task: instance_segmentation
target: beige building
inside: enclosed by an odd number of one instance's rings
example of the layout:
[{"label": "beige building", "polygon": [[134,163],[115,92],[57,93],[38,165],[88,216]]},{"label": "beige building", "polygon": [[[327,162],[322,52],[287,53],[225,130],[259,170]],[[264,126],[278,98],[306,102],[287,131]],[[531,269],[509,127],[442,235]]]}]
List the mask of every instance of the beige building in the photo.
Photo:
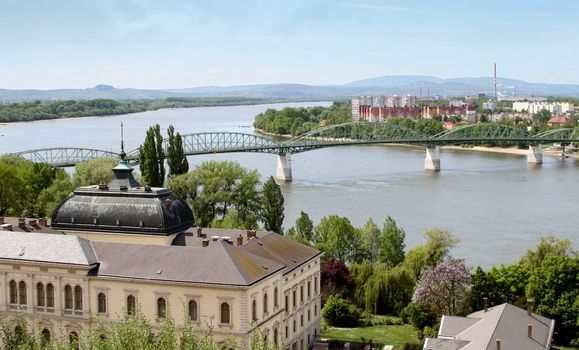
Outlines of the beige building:
[{"label": "beige building", "polygon": [[248,344],[249,334],[257,329],[271,342],[294,350],[306,348],[320,333],[320,252],[275,233],[265,232],[192,228],[193,220],[189,207],[167,189],[142,187],[132,178],[131,169],[120,163],[108,185],[79,188],[54,211],[51,227],[46,221],[1,219],[0,246],[0,316],[23,316],[33,328],[47,337],[53,336],[84,337],[98,321],[115,321],[122,317],[140,312],[151,320],[154,327],[162,324],[169,314],[180,326],[186,316],[200,329],[212,328],[216,340],[220,341],[231,334],[243,344]]}]

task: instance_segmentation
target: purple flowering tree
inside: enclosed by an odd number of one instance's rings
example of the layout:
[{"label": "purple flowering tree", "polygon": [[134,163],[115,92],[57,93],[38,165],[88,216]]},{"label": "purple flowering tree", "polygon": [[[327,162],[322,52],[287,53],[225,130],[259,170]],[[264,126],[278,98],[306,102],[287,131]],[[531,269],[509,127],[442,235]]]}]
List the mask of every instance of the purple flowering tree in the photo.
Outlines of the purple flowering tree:
[{"label": "purple flowering tree", "polygon": [[414,292],[413,299],[414,302],[423,302],[431,304],[438,315],[455,315],[465,301],[470,282],[471,276],[463,261],[462,260],[448,259],[433,268],[429,268],[423,271]]}]

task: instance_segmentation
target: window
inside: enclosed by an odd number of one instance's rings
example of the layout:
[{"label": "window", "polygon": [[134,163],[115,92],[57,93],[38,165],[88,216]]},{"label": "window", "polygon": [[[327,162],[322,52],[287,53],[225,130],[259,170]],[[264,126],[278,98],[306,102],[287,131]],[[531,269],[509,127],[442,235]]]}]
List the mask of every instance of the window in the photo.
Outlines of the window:
[{"label": "window", "polygon": [[273,295],[274,301],[274,309],[277,309],[279,307],[278,298],[278,289],[276,286],[274,289],[274,297]]},{"label": "window", "polygon": [[314,305],[314,317],[317,317],[317,305]]},{"label": "window", "polygon": [[220,323],[223,324],[229,324],[231,323],[230,316],[230,308],[229,304],[224,302],[224,303],[221,304],[220,311]]},{"label": "window", "polygon": [[264,317],[267,314],[268,310],[268,297],[267,293],[265,293],[263,299],[263,309]]},{"label": "window", "polygon": [[72,288],[70,285],[66,285],[65,288],[65,309],[67,309],[71,310],[73,307],[73,297]]},{"label": "window", "polygon": [[308,308],[307,313],[307,321],[309,322],[311,318],[311,309]]},{"label": "window", "polygon": [[189,316],[192,321],[197,321],[198,319],[198,312],[197,310],[198,306],[196,301],[194,300],[190,300],[189,303],[188,308]]},{"label": "window", "polygon": [[80,286],[76,286],[74,292],[74,309],[77,310],[82,310],[83,308],[83,300],[82,289]]},{"label": "window", "polygon": [[79,338],[78,334],[74,331],[69,334],[69,341],[72,349],[77,349],[79,348]]},{"label": "window", "polygon": [[289,328],[287,325],[285,328],[285,337],[286,339],[289,338]]},{"label": "window", "polygon": [[308,300],[311,296],[311,282],[312,281],[308,280],[307,285],[307,294]]},{"label": "window", "polygon": [[37,306],[40,307],[44,307],[45,305],[45,292],[44,285],[41,283],[37,283],[36,293],[37,299]]},{"label": "window", "polygon": [[293,292],[293,302],[292,304],[294,309],[295,309],[297,302],[297,292],[295,289]]},{"label": "window", "polygon": [[297,329],[296,324],[296,320],[293,320],[293,332],[296,333]]},{"label": "window", "polygon": [[285,308],[286,312],[289,312],[289,295],[286,294],[285,297]]},{"label": "window", "polygon": [[300,287],[300,303],[302,303],[303,305],[304,299],[304,287],[302,284]]},{"label": "window", "polygon": [[50,343],[51,338],[51,334],[49,330],[45,328],[45,329],[42,330],[41,334],[42,336],[41,341],[42,345],[46,346],[47,345]]},{"label": "window", "polygon": [[278,345],[278,337],[279,339],[278,332],[278,328],[276,325],[273,331],[273,337],[274,345]]},{"label": "window", "polygon": [[22,280],[19,284],[19,304],[22,305],[26,305],[27,303],[27,286],[25,282],[23,281]]},{"label": "window", "polygon": [[303,327],[304,325],[304,319],[303,315],[304,314],[300,315],[300,327]]},{"label": "window", "polygon": [[252,321],[257,321],[257,309],[256,302],[254,299],[252,302]]},{"label": "window", "polygon": [[10,304],[17,304],[18,302],[17,297],[18,299],[17,284],[13,279],[9,284],[10,288]]},{"label": "window", "polygon": [[129,295],[127,298],[127,306],[126,304],[127,314],[130,315],[135,315],[136,311],[136,300],[134,296],[133,295]]},{"label": "window", "polygon": [[97,299],[97,312],[100,313],[106,313],[107,308],[106,303],[106,295],[102,292],[98,294]]},{"label": "window", "polygon": [[54,303],[54,286],[50,283],[49,282],[46,286],[46,306],[50,308],[53,308],[55,304]]},{"label": "window", "polygon": [[157,303],[157,317],[160,318],[165,318],[167,309],[166,300],[163,298],[158,298]]},{"label": "window", "polygon": [[317,296],[318,290],[318,278],[316,275],[314,278],[314,294],[316,294]]}]

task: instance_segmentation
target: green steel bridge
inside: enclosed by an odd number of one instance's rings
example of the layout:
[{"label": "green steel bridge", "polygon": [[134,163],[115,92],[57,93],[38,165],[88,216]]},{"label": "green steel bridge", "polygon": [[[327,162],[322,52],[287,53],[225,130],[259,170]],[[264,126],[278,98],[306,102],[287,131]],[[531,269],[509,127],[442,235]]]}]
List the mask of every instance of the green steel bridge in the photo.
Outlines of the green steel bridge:
[{"label": "green steel bridge", "polygon": [[[205,132],[182,135],[183,145],[186,155],[196,155],[241,152],[253,152],[278,154],[278,178],[291,180],[291,168],[288,162],[290,155],[322,148],[352,145],[385,144],[403,144],[423,146],[427,148],[427,162],[431,151],[436,150],[429,158],[438,161],[438,147],[447,145],[482,144],[492,144],[499,145],[506,143],[530,146],[530,152],[540,152],[540,145],[556,143],[565,144],[579,142],[579,128],[566,128],[554,129],[538,134],[532,134],[523,128],[496,124],[473,124],[458,127],[430,136],[413,129],[387,123],[345,123],[320,128],[293,138],[280,141],[261,135],[232,132]],[[28,150],[16,153],[20,157],[35,162],[44,163],[59,167],[73,166],[77,163],[100,157],[119,157],[118,153],[96,149],[63,147]],[[139,150],[127,152],[126,159],[133,163],[137,163]],[[289,176],[283,176],[279,171],[289,167]],[[439,166],[433,165],[433,170],[440,170]],[[539,164],[542,158],[535,160]]]}]

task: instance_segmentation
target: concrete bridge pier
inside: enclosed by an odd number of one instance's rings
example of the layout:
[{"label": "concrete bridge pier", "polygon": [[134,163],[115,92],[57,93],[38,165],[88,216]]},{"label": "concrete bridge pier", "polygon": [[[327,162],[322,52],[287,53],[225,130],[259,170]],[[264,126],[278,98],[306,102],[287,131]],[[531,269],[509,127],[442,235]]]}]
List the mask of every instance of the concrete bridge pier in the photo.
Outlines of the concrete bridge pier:
[{"label": "concrete bridge pier", "polygon": [[278,154],[277,161],[277,172],[276,176],[278,180],[288,182],[292,182],[292,176],[291,159],[290,154]]},{"label": "concrete bridge pier", "polygon": [[427,147],[426,149],[425,166],[424,164],[425,170],[434,171],[440,171],[440,154],[439,149],[440,149],[439,145],[434,147]]},{"label": "concrete bridge pier", "polygon": [[543,156],[542,149],[541,145],[531,145],[530,144],[529,149],[527,156],[527,162],[531,164],[542,164],[543,160]]}]

